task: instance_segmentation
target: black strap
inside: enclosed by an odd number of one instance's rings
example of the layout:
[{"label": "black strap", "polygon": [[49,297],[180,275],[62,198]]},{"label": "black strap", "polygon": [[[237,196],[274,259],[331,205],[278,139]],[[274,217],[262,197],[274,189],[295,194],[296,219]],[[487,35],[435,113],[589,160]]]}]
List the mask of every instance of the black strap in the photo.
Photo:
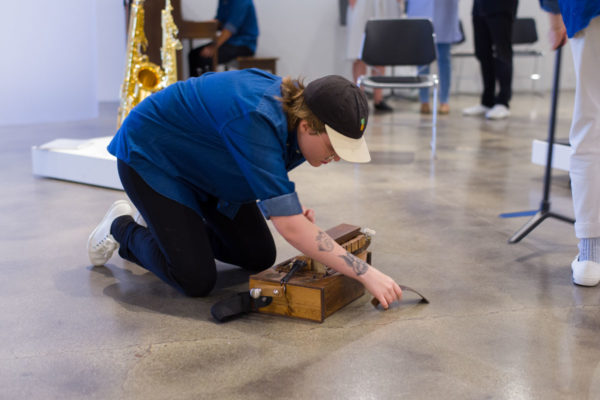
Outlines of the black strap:
[{"label": "black strap", "polygon": [[241,292],[229,298],[220,301],[214,304],[211,308],[211,315],[219,322],[226,322],[240,315],[255,311],[262,307],[269,305],[272,301],[272,297],[262,296],[256,299],[251,297],[248,291],[244,292]]},{"label": "black strap", "polygon": [[[414,293],[421,297],[421,299],[419,303],[428,304],[429,304],[429,300],[426,297],[416,290],[410,287],[403,285],[399,285],[403,292],[405,291]],[[374,297],[371,301],[372,305],[377,308],[378,307],[380,303],[378,299]]]}]

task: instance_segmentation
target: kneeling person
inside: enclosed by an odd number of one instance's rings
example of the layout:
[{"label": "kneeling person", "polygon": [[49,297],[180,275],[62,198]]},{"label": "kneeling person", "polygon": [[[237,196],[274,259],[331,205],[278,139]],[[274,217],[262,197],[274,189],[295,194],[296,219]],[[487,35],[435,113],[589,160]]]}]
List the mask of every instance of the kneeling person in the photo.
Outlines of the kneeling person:
[{"label": "kneeling person", "polygon": [[[133,205],[123,200],[115,203],[89,238],[88,249],[92,265],[103,265],[117,248],[121,257],[144,267],[172,286],[188,296],[206,296],[216,283],[215,259],[257,272],[272,266],[276,257],[274,241],[265,220],[270,217],[277,231],[300,252],[360,282],[386,307],[401,296],[401,290],[394,280],[346,251],[314,223],[314,211],[302,207],[287,172],[306,161],[315,168],[342,159],[352,162],[369,162],[370,156],[363,135],[368,120],[368,107],[366,97],[354,84],[342,77],[333,75],[317,79],[304,87],[301,81],[278,77],[256,69],[207,74],[200,77],[178,82],[147,98],[132,110],[108,147],[109,152],[117,157],[118,172],[123,186]],[[147,226],[139,225],[134,219],[137,210]]]}]

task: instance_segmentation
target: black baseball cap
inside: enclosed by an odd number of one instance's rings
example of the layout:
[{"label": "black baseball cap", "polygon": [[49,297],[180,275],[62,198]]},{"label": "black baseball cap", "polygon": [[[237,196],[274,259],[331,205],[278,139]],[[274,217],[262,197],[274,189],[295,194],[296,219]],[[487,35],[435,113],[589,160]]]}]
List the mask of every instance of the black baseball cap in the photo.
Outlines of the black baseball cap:
[{"label": "black baseball cap", "polygon": [[369,162],[371,159],[364,135],[367,124],[369,111],[368,104],[365,94],[353,83],[342,76],[334,75],[329,75],[313,81],[308,84],[304,91],[304,101],[313,114],[323,122],[332,145],[337,155],[346,161],[362,163]]}]

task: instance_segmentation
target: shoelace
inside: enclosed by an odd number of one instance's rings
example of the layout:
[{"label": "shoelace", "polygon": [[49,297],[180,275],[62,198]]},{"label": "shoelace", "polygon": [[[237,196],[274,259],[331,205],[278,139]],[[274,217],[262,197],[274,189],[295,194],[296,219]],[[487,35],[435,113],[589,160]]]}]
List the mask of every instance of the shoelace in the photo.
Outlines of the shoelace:
[{"label": "shoelace", "polygon": [[114,241],[115,240],[110,238],[109,234],[107,234],[107,235],[92,247],[96,251],[100,249],[107,250],[111,250],[107,248],[117,243]]}]

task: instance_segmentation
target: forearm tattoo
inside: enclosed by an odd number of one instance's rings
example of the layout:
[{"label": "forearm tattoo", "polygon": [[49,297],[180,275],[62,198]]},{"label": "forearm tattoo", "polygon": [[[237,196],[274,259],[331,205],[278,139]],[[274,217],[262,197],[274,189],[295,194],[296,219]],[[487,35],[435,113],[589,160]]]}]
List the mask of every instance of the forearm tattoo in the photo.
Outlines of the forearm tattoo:
[{"label": "forearm tattoo", "polygon": [[348,266],[352,268],[356,275],[359,276],[367,272],[369,265],[364,261],[360,259],[348,252],[346,254],[339,256],[345,261]]},{"label": "forearm tattoo", "polygon": [[320,230],[316,238],[318,245],[318,247],[319,251],[330,252],[334,249],[334,244],[332,240],[325,232],[321,231]]}]

